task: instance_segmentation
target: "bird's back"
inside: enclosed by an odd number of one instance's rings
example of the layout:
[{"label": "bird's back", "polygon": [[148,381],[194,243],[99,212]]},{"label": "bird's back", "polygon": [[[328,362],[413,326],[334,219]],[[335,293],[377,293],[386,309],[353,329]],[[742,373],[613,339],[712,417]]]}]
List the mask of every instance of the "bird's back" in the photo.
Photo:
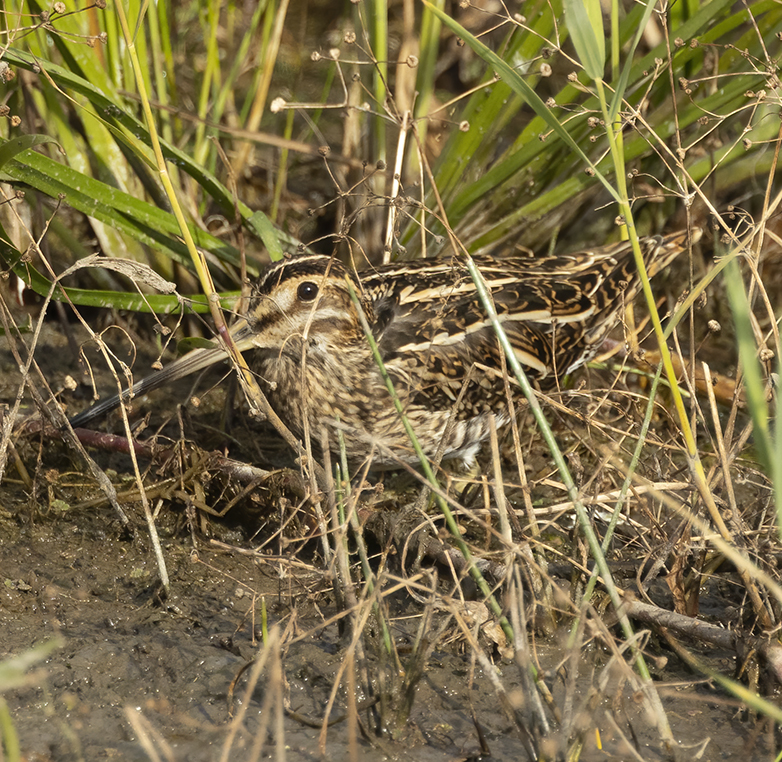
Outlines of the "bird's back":
[{"label": "bird's back", "polygon": [[[616,322],[622,309],[635,297],[641,286],[629,241],[605,247],[550,257],[475,257],[475,261],[491,293],[498,314],[518,358],[532,378],[542,380],[569,373],[590,359]],[[465,264],[454,257],[447,257],[388,265],[361,274],[362,285],[374,308],[374,332],[385,362],[419,378],[416,382],[434,392],[443,381],[455,388],[474,363],[496,369],[501,368],[500,348]],[[685,230],[665,237],[642,237],[641,247],[649,278],[664,268],[687,246],[688,237]],[[701,233],[697,229],[691,238],[697,240]],[[440,400],[447,405],[451,394]]]}]

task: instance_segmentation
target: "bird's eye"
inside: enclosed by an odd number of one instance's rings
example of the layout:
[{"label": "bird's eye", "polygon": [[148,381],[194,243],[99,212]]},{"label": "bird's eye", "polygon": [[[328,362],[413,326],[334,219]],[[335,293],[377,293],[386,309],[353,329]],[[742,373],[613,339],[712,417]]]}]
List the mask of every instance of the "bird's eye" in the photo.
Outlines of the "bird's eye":
[{"label": "bird's eye", "polygon": [[299,300],[307,302],[314,300],[318,293],[318,285],[312,282],[304,282],[299,285],[297,293]]}]

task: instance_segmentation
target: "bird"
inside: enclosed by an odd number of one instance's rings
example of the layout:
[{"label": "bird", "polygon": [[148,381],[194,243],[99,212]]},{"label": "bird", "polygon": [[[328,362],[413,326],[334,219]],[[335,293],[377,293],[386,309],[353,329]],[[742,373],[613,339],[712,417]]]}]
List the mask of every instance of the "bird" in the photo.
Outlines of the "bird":
[{"label": "bird", "polygon": [[[272,408],[293,433],[301,438],[307,429],[317,443],[325,426],[331,450],[339,452],[338,431],[352,460],[370,458],[372,468],[383,470],[418,460],[366,336],[352,290],[366,318],[384,366],[426,456],[457,460],[469,468],[490,431],[490,413],[499,428],[510,422],[500,345],[462,258],[452,255],[386,264],[357,272],[332,255],[305,253],[275,262],[253,283],[247,309],[229,332],[238,349],[244,353]],[[473,258],[492,296],[496,311],[516,357],[530,379],[544,390],[592,359],[641,286],[630,243],[623,241],[571,253],[538,257],[477,255]],[[223,349],[218,347],[196,349],[119,395],[94,405],[70,421],[74,428],[83,426],[132,396],[140,395],[227,358]],[[639,238],[648,277],[655,276],[702,234],[697,229]]]}]

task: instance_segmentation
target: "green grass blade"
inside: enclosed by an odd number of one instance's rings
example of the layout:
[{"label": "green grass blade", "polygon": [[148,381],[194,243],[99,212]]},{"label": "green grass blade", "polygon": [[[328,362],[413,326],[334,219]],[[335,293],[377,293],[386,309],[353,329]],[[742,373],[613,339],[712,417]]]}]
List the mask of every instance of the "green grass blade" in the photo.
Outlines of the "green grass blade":
[{"label": "green grass blade", "polygon": [[[760,364],[757,358],[757,347],[751,321],[751,310],[738,264],[734,258],[726,264],[724,281],[733,316],[738,348],[744,374],[744,386],[748,408],[752,418],[754,443],[759,457],[767,473],[776,487],[776,494],[779,499],[782,484],[781,464],[777,463],[774,456],[777,451],[771,433],[769,406],[766,397],[766,389]],[[782,502],[778,502],[778,507],[782,506]]]},{"label": "green grass blade", "polygon": [[602,79],[605,66],[605,35],[603,27],[603,17],[601,5],[599,0],[564,0],[565,14],[570,37],[586,73],[592,79]]},{"label": "green grass blade", "polygon": [[51,143],[57,145],[57,141],[53,138],[46,135],[24,135],[24,136],[13,138],[0,144],[0,169],[5,166],[8,162],[22,152],[40,145]]}]

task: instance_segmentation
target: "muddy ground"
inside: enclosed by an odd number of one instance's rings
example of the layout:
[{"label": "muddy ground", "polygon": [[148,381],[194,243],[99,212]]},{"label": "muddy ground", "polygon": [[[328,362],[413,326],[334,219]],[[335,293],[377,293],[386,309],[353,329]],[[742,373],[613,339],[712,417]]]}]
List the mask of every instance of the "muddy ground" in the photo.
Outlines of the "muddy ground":
[{"label": "muddy ground", "polygon": [[[56,638],[57,646],[48,657],[28,670],[29,683],[3,692],[24,759],[32,761],[120,759],[231,760],[253,759],[263,741],[260,758],[400,760],[525,759],[526,742],[509,717],[493,681],[453,626],[433,646],[415,690],[410,719],[391,733],[378,730],[394,712],[362,704],[372,697],[342,675],[330,717],[337,720],[324,734],[322,725],[333,687],[348,654],[349,637],[316,543],[295,541],[307,531],[306,521],[291,522],[284,536],[273,533],[291,498],[221,518],[205,515],[176,497],[151,501],[171,582],[169,595],[164,595],[139,503],[123,502],[132,530],[125,530],[78,458],[52,435],[31,434],[24,426],[13,440],[35,488],[25,485],[12,456],[0,489],[0,631],[0,661],[20,656],[32,647]],[[583,727],[583,760],[667,759],[668,755],[636,691],[603,647],[588,638],[576,662],[565,646],[566,628],[549,634],[531,633],[535,661],[571,727]],[[654,637],[646,645],[674,735],[690,757],[704,760],[773,759],[775,746],[766,723],[745,712],[710,682],[690,672]],[[397,648],[403,660],[412,646],[424,607],[401,590],[385,599]],[[45,375],[55,389],[79,369],[56,328],[50,329],[35,352]],[[523,716],[525,708],[522,668],[485,642],[495,670]],[[394,678],[372,636],[365,637],[369,682],[377,695]],[[7,414],[19,387],[18,365],[3,346],[1,400]],[[122,490],[131,486],[127,456],[93,453]],[[276,630],[280,639],[247,702],[248,664],[260,657]],[[724,674],[736,668],[733,654],[706,651],[701,657]],[[549,733],[549,759],[565,746],[555,729]],[[158,468],[142,460],[150,484],[161,478]],[[17,420],[38,418],[33,406],[26,401]],[[444,610],[432,613],[432,632],[447,622]],[[87,404],[72,393],[65,398],[72,410]],[[355,721],[343,718],[350,704],[360,707]],[[716,601],[714,618],[732,601]],[[448,579],[440,582],[443,594],[454,594]],[[282,676],[273,667],[279,654]],[[357,702],[345,700],[352,689]]]}]

